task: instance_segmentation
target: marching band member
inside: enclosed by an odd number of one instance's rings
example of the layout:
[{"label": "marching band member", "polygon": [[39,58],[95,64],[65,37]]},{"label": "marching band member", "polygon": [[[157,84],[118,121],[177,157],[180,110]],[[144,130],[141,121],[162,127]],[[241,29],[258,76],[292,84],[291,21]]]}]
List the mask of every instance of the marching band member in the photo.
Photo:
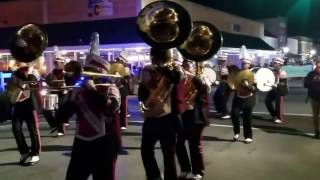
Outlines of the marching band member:
[{"label": "marching band member", "polygon": [[[276,81],[274,86],[273,86],[271,91],[269,91],[267,95],[265,100],[265,104],[271,116],[272,116],[272,120],[276,123],[282,123],[284,119],[283,115],[284,111],[284,96],[288,93],[287,78],[287,73],[282,68],[284,61],[283,59],[279,57],[275,59],[274,64],[274,73]],[[275,102],[275,106],[274,108],[273,102]]]},{"label": "marching band member", "polygon": [[237,77],[240,74],[250,74],[246,77],[236,84],[235,85],[235,95],[233,100],[232,105],[231,115],[234,133],[234,137],[233,138],[235,142],[239,139],[240,129],[240,121],[239,123],[240,114],[242,111],[243,127],[244,131],[245,143],[252,143],[252,128],[251,121],[253,108],[255,104],[255,96],[256,86],[254,82],[254,74],[250,70],[252,60],[245,48],[243,45],[240,54],[240,59],[242,63],[242,69],[238,72]]},{"label": "marching band member", "polygon": [[[65,86],[64,76],[64,70],[63,72],[65,62],[63,57],[57,55],[54,62],[54,68],[51,73],[48,74],[45,80],[46,80],[46,84],[47,84],[49,88],[60,88],[64,86]],[[57,137],[65,135],[64,134],[64,130],[61,128],[54,129],[56,128],[54,127],[60,127],[56,125],[59,122],[55,122],[54,113],[55,113],[54,110],[43,110],[43,114],[47,121],[49,125],[53,130],[52,131],[58,130],[57,131]],[[62,91],[53,91],[49,93],[54,94],[58,94],[59,101],[59,105],[61,105],[64,99],[66,93],[65,90],[60,90]]]},{"label": "marching band member", "polygon": [[[102,179],[115,180],[115,166],[118,150],[119,152],[121,146],[119,121],[115,118],[115,114],[119,111],[120,103],[120,96],[119,89],[114,85],[108,85],[104,83],[108,80],[101,77],[95,77],[85,80],[83,85],[78,89],[74,89],[70,98],[58,109],[56,120],[66,119],[75,114],[77,115],[76,122],[76,130],[71,157],[66,176],[66,180],[86,180],[91,174],[94,180],[100,180]],[[86,61],[85,70],[100,73],[107,73],[110,69],[110,64],[95,54],[92,54],[88,56]]]},{"label": "marching band member", "polygon": [[[120,124],[121,130],[126,130],[128,126],[128,97],[127,99],[129,88],[129,74],[126,74],[124,77],[120,78],[118,78],[119,80],[117,84],[120,91],[121,97],[120,116]],[[125,67],[126,65],[127,61],[125,57],[121,55],[115,59],[119,63],[124,64]],[[126,66],[125,68],[127,68]]]},{"label": "marching band member", "polygon": [[[18,68],[15,72],[14,70],[12,77],[7,86],[7,90],[11,97],[15,99],[12,100],[13,104],[12,130],[21,156],[19,164],[24,165],[32,165],[39,162],[39,155],[41,147],[39,127],[38,119],[38,115],[35,109],[36,102],[37,103],[41,104],[41,100],[39,92],[39,85],[37,79],[34,75],[28,74],[29,68],[28,64],[24,63],[19,63]],[[31,141],[31,149],[27,145],[22,126],[24,121],[26,122],[28,128]]]},{"label": "marching band member", "polygon": [[142,70],[143,76],[138,91],[138,97],[140,102],[142,102],[141,108],[144,114],[145,118],[142,131],[141,155],[146,174],[148,180],[158,180],[162,179],[160,173],[154,154],[155,143],[159,140],[163,154],[164,164],[164,180],[173,180],[177,179],[177,174],[175,162],[176,138],[176,134],[181,122],[180,112],[182,111],[182,106],[183,98],[181,93],[183,86],[178,89],[178,85],[183,75],[181,68],[168,63],[172,58],[171,50],[163,49],[151,48],[150,57],[152,62],[152,66],[147,66]]},{"label": "marching band member", "polygon": [[230,117],[229,112],[227,107],[227,103],[231,94],[232,90],[228,84],[227,82],[229,71],[228,73],[228,68],[226,67],[225,62],[227,59],[227,55],[220,53],[218,57],[218,66],[219,68],[217,70],[218,78],[218,86],[214,94],[213,99],[214,104],[217,112],[217,117],[221,117],[223,119],[229,119]]},{"label": "marching band member", "polygon": [[308,89],[308,96],[311,100],[311,104],[313,116],[314,136],[316,138],[320,138],[319,116],[320,108],[320,66],[320,62],[319,60],[315,62],[315,69],[307,74],[307,75],[304,80],[304,87]]},{"label": "marching band member", "polygon": [[[186,75],[186,81],[185,79],[186,87],[186,94],[185,98],[186,106],[186,111],[182,113],[183,127],[183,132],[178,134],[176,152],[177,156],[181,169],[181,173],[178,179],[189,179],[200,180],[204,175],[204,171],[205,167],[203,158],[203,154],[202,135],[204,128],[209,124],[208,113],[208,95],[208,90],[209,88],[205,82],[198,77],[193,75]],[[192,74],[194,73],[192,67],[191,62],[184,60],[182,66],[187,73]],[[186,150],[185,141],[188,140],[191,163],[190,164],[187,148]],[[187,87],[190,87],[190,93]]]}]

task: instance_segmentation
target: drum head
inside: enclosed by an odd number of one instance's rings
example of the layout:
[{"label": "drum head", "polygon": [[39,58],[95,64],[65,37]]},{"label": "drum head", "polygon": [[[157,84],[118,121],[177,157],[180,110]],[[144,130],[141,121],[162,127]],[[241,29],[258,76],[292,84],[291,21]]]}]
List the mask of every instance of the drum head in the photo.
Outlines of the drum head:
[{"label": "drum head", "polygon": [[257,83],[257,87],[260,91],[265,92],[270,91],[275,82],[275,77],[273,71],[267,68],[261,68],[256,72],[255,77]]},{"label": "drum head", "polygon": [[206,78],[212,83],[214,83],[216,80],[216,73],[213,69],[208,67],[204,67],[203,70],[201,77],[202,78]]}]

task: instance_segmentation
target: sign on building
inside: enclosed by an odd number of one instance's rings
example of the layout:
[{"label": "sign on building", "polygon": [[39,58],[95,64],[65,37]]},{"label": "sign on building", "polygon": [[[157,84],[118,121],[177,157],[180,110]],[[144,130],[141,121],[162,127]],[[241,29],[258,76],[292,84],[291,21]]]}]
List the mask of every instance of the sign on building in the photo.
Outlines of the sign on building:
[{"label": "sign on building", "polygon": [[109,0],[88,0],[88,16],[91,17],[102,16],[100,17],[107,16],[112,16],[114,14],[113,9],[113,2],[112,2]]}]

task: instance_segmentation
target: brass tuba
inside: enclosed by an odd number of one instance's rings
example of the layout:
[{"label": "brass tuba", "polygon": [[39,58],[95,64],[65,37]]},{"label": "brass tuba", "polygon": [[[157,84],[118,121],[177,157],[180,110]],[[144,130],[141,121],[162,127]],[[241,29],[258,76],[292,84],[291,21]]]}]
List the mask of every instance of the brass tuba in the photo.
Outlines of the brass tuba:
[{"label": "brass tuba", "polygon": [[167,49],[173,48],[178,46],[183,43],[188,36],[191,29],[191,19],[189,14],[183,7],[178,4],[174,2],[168,1],[157,1],[147,5],[146,7],[141,10],[137,18],[137,29],[139,34],[146,43],[152,47],[156,48]]},{"label": "brass tuba", "polygon": [[201,21],[194,21],[192,29],[188,37],[184,43],[178,47],[179,52],[187,59],[191,60],[196,62],[196,70],[195,74],[186,73],[187,79],[185,93],[185,101],[186,105],[193,104],[194,100],[198,91],[193,82],[192,83],[193,76],[197,76],[203,79],[208,79],[208,81],[213,81],[211,77],[205,77],[206,74],[212,75],[213,70],[205,69],[210,67],[204,67],[202,63],[203,61],[207,60],[217,53],[221,47],[223,42],[222,36],[219,30],[213,25],[207,22]]},{"label": "brass tuba", "polygon": [[9,48],[12,55],[17,61],[28,63],[33,61],[35,60],[40,56],[41,56],[48,44],[48,39],[47,35],[44,31],[40,29],[40,27],[34,24],[28,24],[23,26],[15,32],[9,44]]},{"label": "brass tuba", "polygon": [[[172,48],[176,47],[182,44],[187,38],[190,32],[192,23],[189,13],[181,6],[175,2],[167,1],[157,1],[147,5],[144,9],[142,9],[137,18],[137,29],[139,34],[146,43],[152,47],[161,50],[168,50]],[[143,102],[140,102],[140,108],[146,117],[156,116],[165,113],[168,108],[166,108],[165,101],[168,97],[171,88],[170,88],[166,78],[163,77],[159,79],[158,84],[154,87],[149,87],[150,94],[147,100]],[[175,66],[174,65],[171,57],[169,62],[165,62],[162,66],[171,67]],[[150,102],[155,99],[160,103],[154,104]],[[146,70],[147,74],[154,73]],[[155,65],[151,65],[151,69],[156,67]]]}]

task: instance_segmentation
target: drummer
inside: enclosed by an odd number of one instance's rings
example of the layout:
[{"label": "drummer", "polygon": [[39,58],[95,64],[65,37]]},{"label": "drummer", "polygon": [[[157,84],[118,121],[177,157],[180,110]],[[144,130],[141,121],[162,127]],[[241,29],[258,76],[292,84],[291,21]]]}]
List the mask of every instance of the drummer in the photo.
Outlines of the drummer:
[{"label": "drummer", "polygon": [[284,96],[286,96],[288,92],[288,90],[287,79],[288,79],[286,71],[285,72],[282,68],[284,62],[283,58],[277,57],[274,61],[273,63],[274,69],[273,71],[275,76],[275,83],[272,87],[271,91],[269,91],[266,97],[265,102],[266,107],[272,117],[272,120],[276,123],[282,123],[284,120],[284,115],[283,117],[284,109]]},{"label": "drummer", "polygon": [[[60,88],[64,86],[65,86],[64,75],[63,69],[64,67],[65,61],[63,57],[61,56],[56,56],[55,60],[54,61],[54,68],[51,73],[48,74],[46,78],[46,82],[48,86],[50,89],[50,94],[56,94],[58,97],[59,104],[61,104],[67,92],[64,90],[58,89]],[[64,131],[62,127],[58,128],[57,123],[55,120],[54,115],[55,111],[50,108],[51,109],[45,109],[43,110],[43,114],[52,130],[53,133],[56,129],[58,131],[56,135],[57,137],[62,136],[64,135]],[[68,121],[63,121],[66,122]]]}]

